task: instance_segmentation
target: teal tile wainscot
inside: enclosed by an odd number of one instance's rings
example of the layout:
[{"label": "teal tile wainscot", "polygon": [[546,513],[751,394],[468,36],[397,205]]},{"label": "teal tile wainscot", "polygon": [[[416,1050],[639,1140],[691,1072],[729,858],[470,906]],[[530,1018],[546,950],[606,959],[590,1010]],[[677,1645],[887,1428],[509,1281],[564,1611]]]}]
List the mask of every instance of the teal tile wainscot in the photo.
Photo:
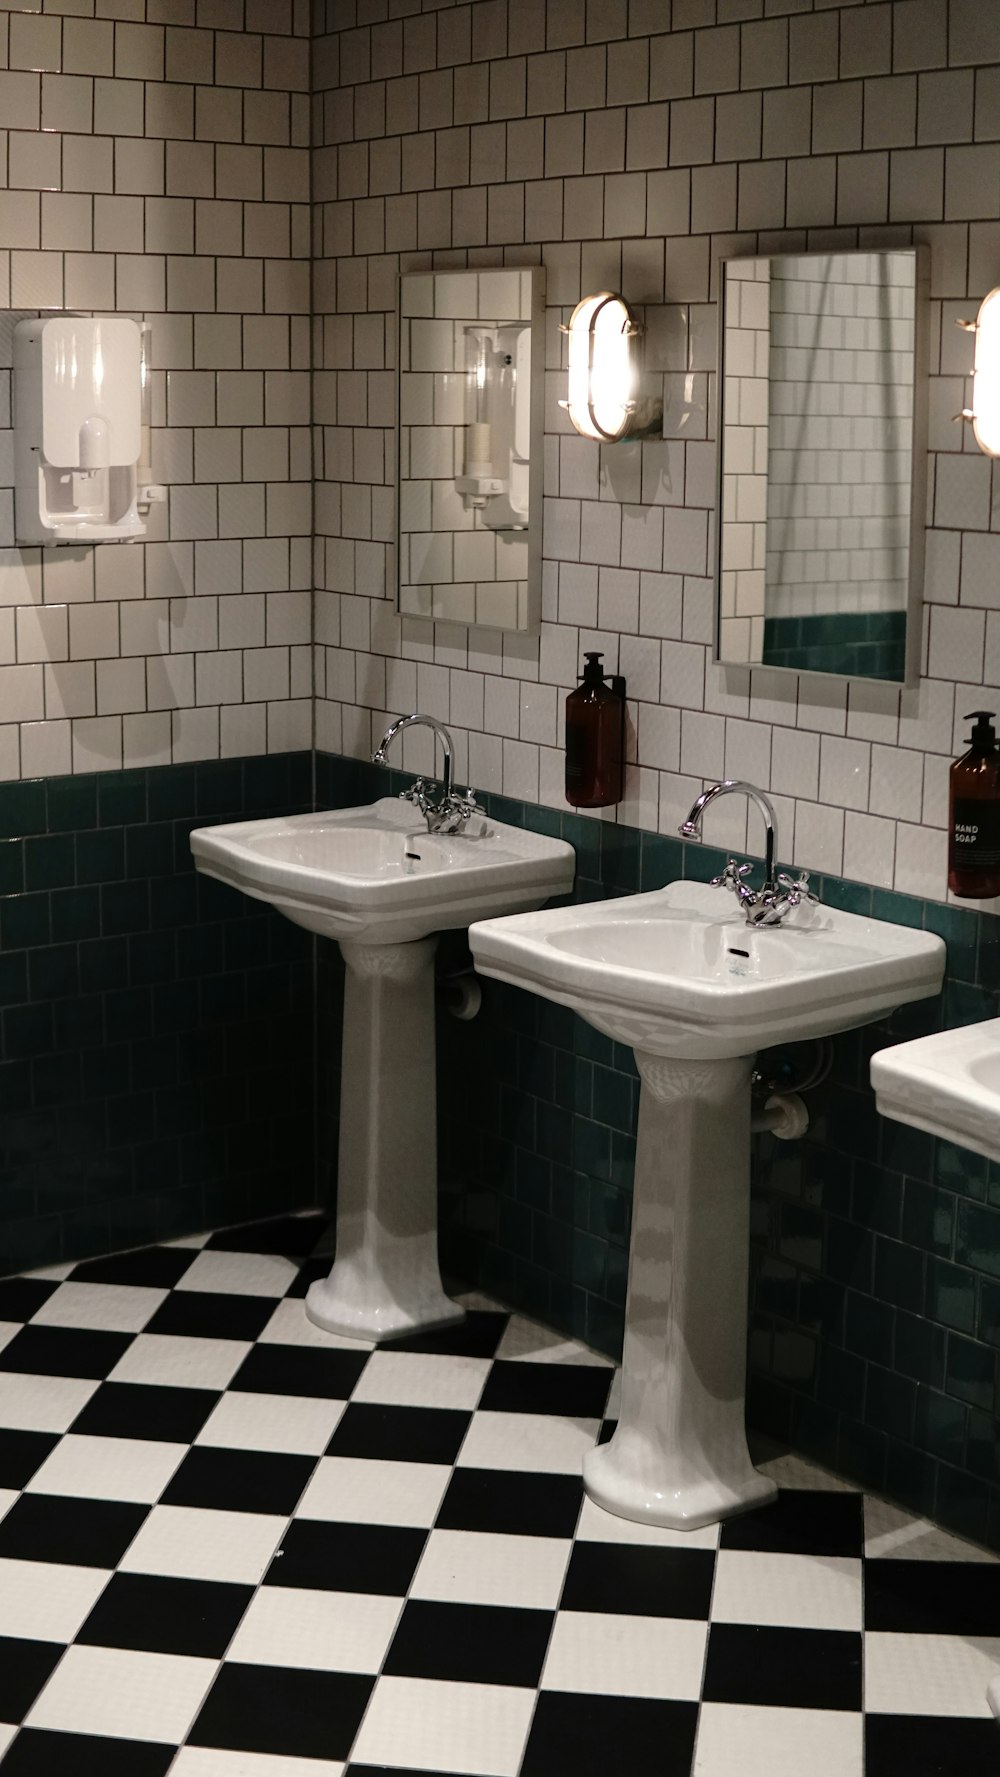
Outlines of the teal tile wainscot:
[{"label": "teal tile wainscot", "polygon": [[195,873],[187,840],[192,827],[312,806],[313,755],[299,753],[0,784],[0,1006],[2,1010],[0,1268],[4,1271],[86,1256],[280,1211],[315,1200],[313,1125],[313,950],[310,938],[267,908]]},{"label": "teal tile wainscot", "polygon": [[[1000,1359],[1000,1172],[978,1157],[878,1117],[868,1080],[869,1057],[887,1042],[996,1015],[1000,1001],[1000,919],[826,877],[818,885],[825,903],[938,932],[948,941],[948,973],[942,998],[904,1009],[892,1021],[835,1039],[832,1075],[806,1098],[812,1119],[808,1137],[797,1144],[757,1137],[754,1156],[750,1414],[753,1425],[969,1535],[1000,1547],[1000,1451],[996,1421]],[[484,1011],[474,1023],[439,1019],[443,1257],[451,1273],[615,1353],[621,1347],[638,1090],[632,1055],[563,1009],[495,982],[484,982]],[[492,796],[484,799],[495,817],[560,835],[578,851],[577,899],[592,899],[652,889],[682,874],[706,879],[724,864],[724,853],[609,823]],[[317,758],[317,794],[330,806],[366,801],[400,788],[409,779],[323,754]],[[446,938],[441,968],[461,966],[464,945]]]}]

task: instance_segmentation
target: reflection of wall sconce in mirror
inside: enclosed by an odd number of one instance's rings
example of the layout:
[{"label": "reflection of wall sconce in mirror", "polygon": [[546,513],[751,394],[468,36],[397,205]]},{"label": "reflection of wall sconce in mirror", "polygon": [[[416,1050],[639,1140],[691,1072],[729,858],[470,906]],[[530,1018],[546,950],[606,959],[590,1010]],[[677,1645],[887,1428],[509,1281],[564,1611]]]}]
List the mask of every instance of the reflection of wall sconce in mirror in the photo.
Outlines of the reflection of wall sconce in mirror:
[{"label": "reflection of wall sconce in mirror", "polygon": [[959,327],[976,335],[973,372],[972,406],[955,416],[971,422],[977,444],[982,452],[991,457],[1000,457],[1000,285],[991,291],[982,302],[975,322],[958,322]]},{"label": "reflection of wall sconce in mirror", "polygon": [[466,508],[484,510],[484,521],[492,527],[523,529],[528,525],[528,474],[530,455],[530,319],[495,325],[469,325],[463,328],[466,376],[464,473],[456,477],[456,487],[463,496]]},{"label": "reflection of wall sconce in mirror", "polygon": [[568,325],[560,329],[568,335],[568,398],[560,403],[581,436],[600,442],[612,442],[645,432],[662,421],[662,403],[640,398],[640,342],[643,329],[624,297],[609,291],[585,297],[574,309]]}]

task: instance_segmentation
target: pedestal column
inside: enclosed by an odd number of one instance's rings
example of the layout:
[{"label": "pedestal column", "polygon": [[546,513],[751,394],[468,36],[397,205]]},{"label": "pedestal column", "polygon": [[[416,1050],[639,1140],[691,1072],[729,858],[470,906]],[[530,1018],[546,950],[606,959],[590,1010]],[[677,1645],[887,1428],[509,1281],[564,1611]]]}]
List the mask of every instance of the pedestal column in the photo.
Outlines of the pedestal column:
[{"label": "pedestal column", "polygon": [[379,946],[343,941],[340,946],[346,965],[335,1260],[328,1278],[312,1283],[306,1298],[306,1315],[324,1329],[357,1338],[378,1341],[463,1320],[465,1311],[443,1291],[437,1256],[438,1202],[436,1119],[434,964],[436,937],[404,944]]},{"label": "pedestal column", "polygon": [[745,1432],[745,1394],[750,1148],[750,1058],[708,1062],[665,1059],[637,1052],[641,1086],[620,1418],[612,1441],[589,1452],[584,1461],[585,1490],[596,1503],[622,1517],[675,1528],[695,1528],[770,1500],[778,1489],[751,1466]]}]

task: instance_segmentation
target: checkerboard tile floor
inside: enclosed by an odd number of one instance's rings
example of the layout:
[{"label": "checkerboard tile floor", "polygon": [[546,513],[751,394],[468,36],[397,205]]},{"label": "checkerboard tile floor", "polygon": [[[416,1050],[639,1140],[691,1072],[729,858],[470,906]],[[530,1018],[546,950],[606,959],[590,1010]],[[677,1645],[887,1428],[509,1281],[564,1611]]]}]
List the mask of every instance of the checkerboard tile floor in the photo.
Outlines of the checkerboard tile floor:
[{"label": "checkerboard tile floor", "polygon": [[676,1777],[880,1777],[997,1774],[1000,1737],[984,1693],[1000,1661],[1000,1561],[784,1455],[769,1465],[783,1487],[776,1504],[715,1529],[676,1535],[609,1517],[582,1497],[582,1452],[611,1429],[614,1378],[606,1360],[479,1301],[462,1327],[377,1350],[318,1332],[303,1316],[304,1289],[330,1262],[309,1257],[324,1224],[307,1215],[0,1281],[0,1774],[12,1777],[98,1772],[104,1777],[530,1777],[604,1777],[608,1769]]}]

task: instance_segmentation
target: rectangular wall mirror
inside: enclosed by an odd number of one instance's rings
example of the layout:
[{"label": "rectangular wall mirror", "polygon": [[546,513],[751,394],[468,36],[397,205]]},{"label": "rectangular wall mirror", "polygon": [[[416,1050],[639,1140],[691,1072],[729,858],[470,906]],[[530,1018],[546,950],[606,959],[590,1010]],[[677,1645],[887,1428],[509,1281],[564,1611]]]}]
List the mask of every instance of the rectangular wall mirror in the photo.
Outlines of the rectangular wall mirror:
[{"label": "rectangular wall mirror", "polygon": [[918,677],[923,579],[927,434],[927,249],[799,254],[723,261],[720,280],[719,477],[717,556],[717,649],[721,661],[911,683]]},{"label": "rectangular wall mirror", "polygon": [[536,630],[540,616],[543,438],[543,270],[515,268],[404,274],[400,280],[399,324],[397,525],[399,609],[404,615],[506,630]]}]

